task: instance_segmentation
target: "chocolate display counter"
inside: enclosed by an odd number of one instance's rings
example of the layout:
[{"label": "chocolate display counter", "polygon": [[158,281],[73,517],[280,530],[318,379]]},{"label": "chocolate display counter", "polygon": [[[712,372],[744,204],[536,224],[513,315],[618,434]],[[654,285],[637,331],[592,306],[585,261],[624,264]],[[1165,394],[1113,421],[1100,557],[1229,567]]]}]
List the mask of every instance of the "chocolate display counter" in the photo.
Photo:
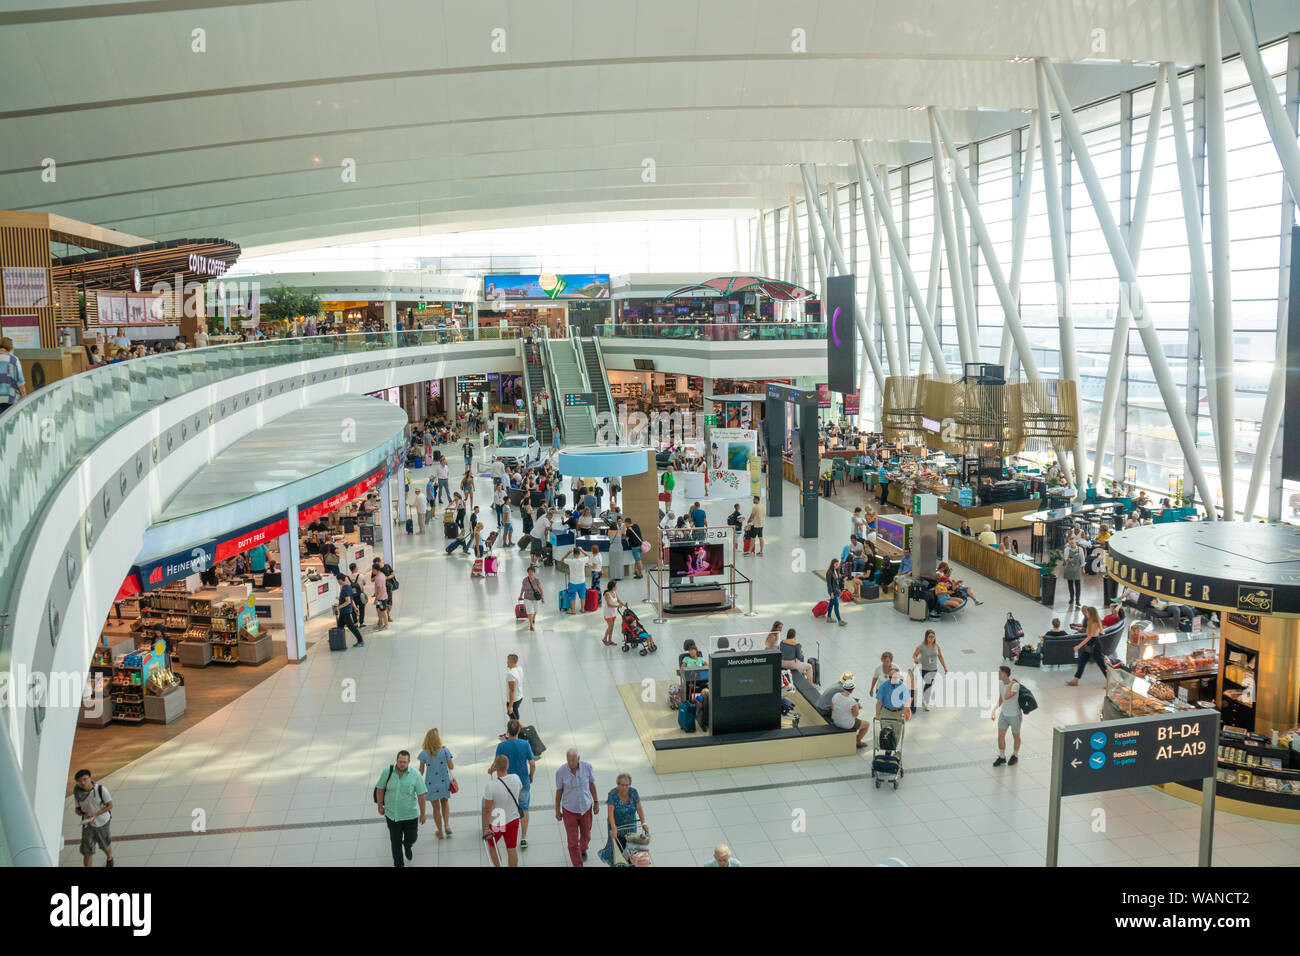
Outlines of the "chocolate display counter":
[{"label": "chocolate display counter", "polygon": [[[1207,674],[1202,693],[1183,702],[1195,706],[1217,708],[1223,716],[1217,789],[1220,810],[1300,824],[1300,755],[1291,750],[1300,720],[1300,529],[1288,525],[1215,522],[1182,522],[1138,527],[1115,534],[1109,541],[1105,572],[1122,585],[1157,598],[1220,613],[1217,655],[1202,654],[1202,660],[1216,664],[1211,680]],[[1167,784],[1166,791],[1188,799],[1200,799],[1193,787]],[[1157,679],[1136,686],[1168,697],[1170,686]]]}]

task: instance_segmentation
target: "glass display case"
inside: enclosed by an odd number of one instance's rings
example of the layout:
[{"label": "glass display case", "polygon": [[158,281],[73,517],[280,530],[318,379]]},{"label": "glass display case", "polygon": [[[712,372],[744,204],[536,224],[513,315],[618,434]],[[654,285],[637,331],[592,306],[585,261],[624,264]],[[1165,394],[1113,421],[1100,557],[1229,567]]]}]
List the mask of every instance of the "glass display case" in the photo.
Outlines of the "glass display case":
[{"label": "glass display case", "polygon": [[1258,659],[1258,652],[1226,640],[1224,644],[1226,656],[1223,669],[1223,695],[1220,707],[1224,725],[1243,728],[1248,731],[1254,731]]},{"label": "glass display case", "polygon": [[1297,731],[1291,731],[1274,747],[1270,738],[1226,727],[1221,733],[1219,741],[1217,778],[1220,782],[1267,792],[1285,794],[1300,798],[1300,753],[1286,744],[1288,740],[1294,741]]},{"label": "glass display case", "polygon": [[1181,698],[1173,686],[1159,680],[1142,677],[1120,668],[1113,668],[1108,672],[1106,693],[1102,710],[1102,719],[1114,719],[1172,713],[1195,709],[1192,704]]},{"label": "glass display case", "polygon": [[1130,629],[1125,651],[1125,667],[1136,676],[1159,681],[1174,688],[1175,696],[1192,703],[1203,701],[1212,706],[1216,695],[1219,660],[1217,631],[1207,629],[1197,632],[1161,631],[1139,626]]}]

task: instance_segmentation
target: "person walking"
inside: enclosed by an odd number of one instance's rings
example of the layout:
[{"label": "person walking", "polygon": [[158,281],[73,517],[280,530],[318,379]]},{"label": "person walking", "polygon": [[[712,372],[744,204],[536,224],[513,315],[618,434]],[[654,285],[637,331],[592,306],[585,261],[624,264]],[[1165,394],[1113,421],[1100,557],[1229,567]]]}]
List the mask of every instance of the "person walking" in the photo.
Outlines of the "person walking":
[{"label": "person walking", "polygon": [[459,533],[463,533],[465,529],[466,507],[465,501],[460,492],[454,493],[453,506],[455,510],[455,523]]},{"label": "person walking", "polygon": [[498,843],[504,843],[509,867],[518,867],[518,837],[522,812],[518,798],[523,789],[523,784],[519,777],[508,772],[509,760],[505,755],[497,755],[490,768],[489,784],[485,787],[482,807],[483,835],[493,866],[499,867]]},{"label": "person walking", "polygon": [[593,544],[592,548],[587,552],[588,564],[587,568],[590,587],[599,591],[603,574],[603,568],[604,560],[599,547]]},{"label": "person walking", "polygon": [[423,533],[425,504],[422,496],[416,486],[412,485],[408,489],[406,498],[407,508],[408,529],[413,527],[416,533]]},{"label": "person walking", "polygon": [[334,607],[338,628],[351,631],[355,639],[354,647],[364,647],[365,643],[358,627],[355,596],[355,592],[348,576],[342,573],[337,573],[335,577],[339,585],[339,595],[338,600]]},{"label": "person walking", "polygon": [[450,471],[447,459],[444,456],[438,463],[436,472],[437,480],[437,496],[436,503],[440,503],[444,501],[450,503],[452,499],[449,487]]},{"label": "person walking", "polygon": [[1077,686],[1090,660],[1094,660],[1102,674],[1104,683],[1107,676],[1107,668],[1102,649],[1100,645],[1102,626],[1096,606],[1083,607],[1084,623],[1084,639],[1074,647],[1078,662],[1074,677],[1065,683],[1069,686]]},{"label": "person walking", "polygon": [[[991,718],[997,721],[998,756],[994,762],[995,767],[1017,764],[1021,741],[1022,714],[1019,705],[1020,683],[1013,679],[1010,666],[1002,665],[999,669],[999,679],[1002,684],[998,701],[994,706]],[[1005,756],[1005,739],[1008,728],[1012,732],[1014,749],[1010,759]]]},{"label": "person walking", "polygon": [[581,868],[587,860],[595,805],[599,798],[593,768],[588,762],[581,760],[577,748],[570,748],[566,754],[566,763],[556,771],[555,817],[562,824],[565,830],[570,861],[574,867]]},{"label": "person walking", "polygon": [[460,487],[462,495],[467,503],[467,507],[474,507],[474,478],[471,469],[467,467],[461,480]]},{"label": "person walking", "polygon": [[500,527],[502,531],[502,541],[503,547],[509,547],[513,545],[514,541],[514,527],[512,519],[511,507],[508,501],[503,504],[500,517]]},{"label": "person walking", "polygon": [[725,868],[738,867],[742,867],[742,863],[732,855],[730,848],[724,844],[719,844],[714,848],[713,857],[706,865],[708,867]]},{"label": "person walking", "polygon": [[602,644],[612,646],[617,643],[612,638],[613,631],[619,608],[627,606],[618,595],[616,581],[612,580],[607,585],[602,600],[603,610],[606,626]]},{"label": "person walking", "polygon": [[519,659],[517,654],[512,653],[507,656],[506,683],[507,700],[506,705],[506,713],[510,719],[519,720],[523,694],[522,669],[519,665]]},{"label": "person walking", "polygon": [[836,558],[831,561],[826,572],[825,577],[828,596],[828,607],[825,617],[825,622],[830,623],[833,614],[840,626],[848,626],[843,620],[840,611],[840,599],[844,584],[843,576],[840,569],[841,561]]},{"label": "person walking", "polygon": [[395,867],[404,867],[403,855],[408,862],[413,858],[412,848],[418,837],[418,826],[426,823],[427,809],[426,800],[427,788],[422,774],[411,771],[409,751],[403,750],[397,754],[394,764],[381,773],[375,785],[375,796],[379,815],[386,819]]},{"label": "person walking", "polygon": [[524,604],[530,632],[535,630],[535,620],[539,607],[544,601],[544,594],[542,586],[536,574],[536,567],[534,563],[528,567],[525,577],[521,583],[520,593],[517,600]]},{"label": "person walking", "polygon": [[20,361],[13,353],[14,343],[10,337],[0,338],[0,415],[12,407],[26,394],[26,384]]},{"label": "person walking", "polygon": [[1069,595],[1068,607],[1072,606],[1076,607],[1081,606],[1081,578],[1086,555],[1082,546],[1076,541],[1069,541],[1065,546],[1062,565],[1062,572],[1067,584]]},{"label": "person walking", "polygon": [[750,553],[762,556],[764,547],[763,530],[765,518],[765,509],[758,495],[754,495],[752,500],[753,504],[746,523],[748,532],[755,542],[755,550]]},{"label": "person walking", "polygon": [[493,512],[495,516],[498,530],[502,529],[504,524],[503,517],[503,510],[507,500],[506,493],[502,483],[494,479],[492,495],[492,504]]},{"label": "person walking", "polygon": [[531,789],[536,767],[536,757],[527,741],[520,738],[523,724],[517,719],[512,719],[507,722],[506,738],[497,745],[496,758],[506,756],[508,763],[508,773],[515,775],[522,783],[522,789],[516,796],[521,818],[519,829],[519,849],[526,850],[528,846],[526,838],[529,820]]},{"label": "person walking", "polygon": [[374,593],[375,607],[378,618],[378,626],[375,631],[382,631],[390,625],[389,608],[389,597],[387,585],[387,575],[378,567],[372,567],[370,575]]},{"label": "person walking", "polygon": [[919,663],[922,677],[922,706],[925,711],[929,711],[934,678],[940,664],[947,673],[948,669],[937,641],[935,630],[926,629],[922,642],[915,650],[913,656],[914,664]]},{"label": "person walking", "polygon": [[418,757],[419,771],[424,777],[427,790],[426,799],[432,807],[432,814],[437,831],[436,835],[439,840],[452,834],[449,822],[449,800],[453,790],[458,788],[450,774],[454,767],[453,754],[443,745],[438,728],[430,728],[426,734]]},{"label": "person walking", "polygon": [[887,679],[880,683],[875,692],[875,718],[882,722],[882,731],[885,722],[892,722],[895,727],[895,750],[901,749],[904,733],[904,724],[910,713],[911,694],[907,684],[903,681],[901,671],[897,666],[892,666]]},{"label": "person walking", "polygon": [[614,863],[613,851],[616,840],[621,851],[626,847],[626,836],[636,831],[638,822],[642,831],[648,835],[649,829],[646,821],[642,802],[636,789],[631,786],[632,780],[630,774],[622,773],[616,777],[616,787],[610,790],[606,798],[607,814],[607,843],[599,854],[601,860],[612,867]]},{"label": "person walking", "polygon": [[472,469],[474,447],[472,441],[467,435],[462,445],[463,457],[466,471],[471,473]]},{"label": "person walking", "polygon": [[623,521],[622,540],[623,549],[625,554],[631,553],[634,557],[634,576],[638,579],[643,578],[643,565],[642,561],[643,549],[642,545],[644,540],[640,527],[629,517],[625,517]]},{"label": "person walking", "polygon": [[79,769],[74,776],[74,809],[81,822],[80,850],[84,867],[92,867],[97,848],[102,848],[106,855],[106,867],[114,867],[110,824],[113,805],[111,794],[104,786],[94,781],[90,769]]}]

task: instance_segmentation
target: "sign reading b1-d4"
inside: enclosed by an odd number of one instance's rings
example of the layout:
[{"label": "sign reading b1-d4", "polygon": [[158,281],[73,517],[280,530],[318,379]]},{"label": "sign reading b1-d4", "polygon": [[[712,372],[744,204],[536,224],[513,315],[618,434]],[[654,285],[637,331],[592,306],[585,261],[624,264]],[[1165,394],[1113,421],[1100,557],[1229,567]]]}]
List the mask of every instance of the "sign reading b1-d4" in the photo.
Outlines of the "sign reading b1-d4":
[{"label": "sign reading b1-d4", "polygon": [[1060,767],[1060,795],[1066,796],[1176,782],[1195,781],[1214,776],[1216,771],[1219,713],[1211,710],[1190,710],[1181,712],[1055,728],[1054,738],[1054,763]]}]

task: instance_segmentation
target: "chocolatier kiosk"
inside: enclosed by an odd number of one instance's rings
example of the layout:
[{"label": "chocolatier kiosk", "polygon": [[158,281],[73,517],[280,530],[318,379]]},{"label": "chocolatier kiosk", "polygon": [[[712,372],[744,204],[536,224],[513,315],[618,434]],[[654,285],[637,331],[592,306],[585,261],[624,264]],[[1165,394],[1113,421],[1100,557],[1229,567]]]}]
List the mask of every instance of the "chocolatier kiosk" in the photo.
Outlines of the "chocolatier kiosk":
[{"label": "chocolatier kiosk", "polygon": [[[1218,809],[1257,817],[1300,823],[1300,528],[1279,524],[1182,522],[1138,527],[1115,534],[1109,541],[1105,572],[1123,586],[1171,603],[1179,603],[1220,614],[1218,662],[1213,701],[1184,699],[1185,695],[1163,693],[1158,679],[1135,681],[1119,689],[1123,700],[1148,712],[1215,706],[1222,715],[1218,755]],[[1167,791],[1191,799],[1201,797],[1185,784],[1165,785]]]}]

